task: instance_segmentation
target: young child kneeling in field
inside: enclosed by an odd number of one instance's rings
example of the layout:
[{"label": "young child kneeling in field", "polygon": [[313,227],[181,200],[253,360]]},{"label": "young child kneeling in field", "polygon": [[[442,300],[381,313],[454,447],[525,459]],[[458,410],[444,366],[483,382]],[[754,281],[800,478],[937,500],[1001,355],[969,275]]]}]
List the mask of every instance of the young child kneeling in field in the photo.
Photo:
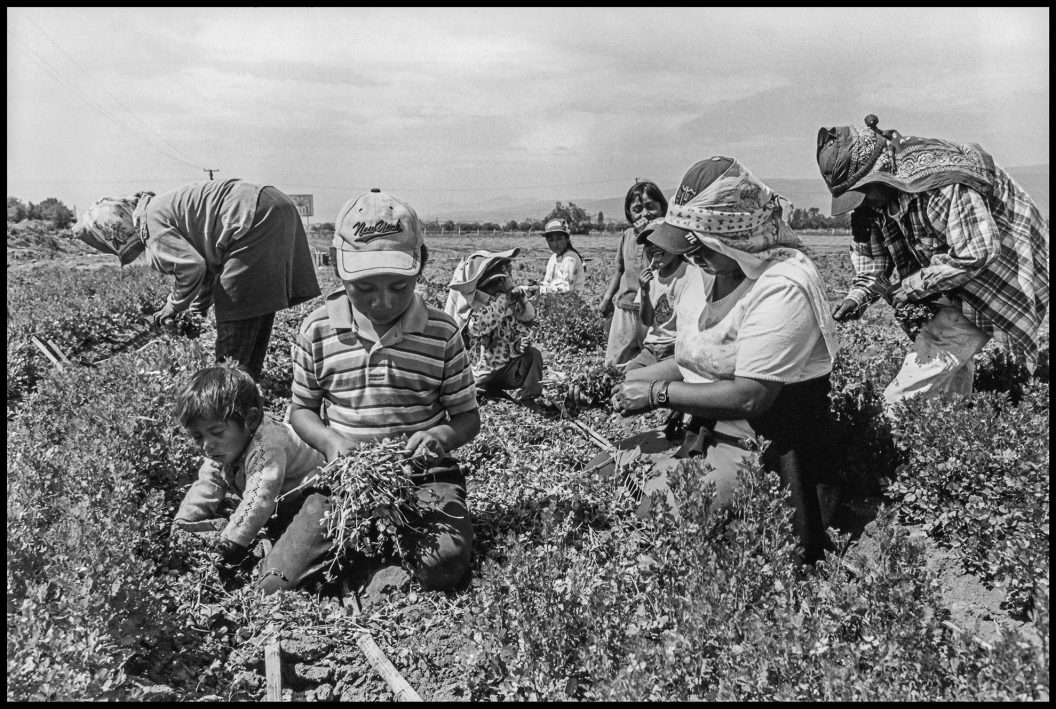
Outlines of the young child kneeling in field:
[{"label": "young child kneeling in field", "polygon": [[[307,494],[296,495],[277,502],[278,497],[296,488],[323,464],[323,456],[302,441],[288,424],[274,421],[263,413],[263,404],[257,385],[248,373],[234,366],[214,366],[197,371],[177,396],[175,415],[188,434],[205,455],[197,480],[187,492],[175,517],[173,527],[174,537],[178,539],[182,533],[191,533],[215,542],[221,565],[229,570],[245,561],[258,534],[262,530],[277,543],[262,562],[263,568],[271,567],[276,550],[281,555],[286,547],[298,548],[298,539],[283,533],[292,518],[306,508]],[[226,522],[222,517],[222,508],[228,494],[241,498],[237,506]],[[291,587],[298,580],[291,577]]]},{"label": "young child kneeling in field", "polygon": [[[642,351],[624,367],[625,371],[630,371],[653,364],[673,356],[676,331],[676,306],[685,287],[687,268],[697,268],[688,264],[676,254],[669,253],[640,237],[637,242],[645,244],[645,258],[648,266],[642,269],[639,279],[639,291],[634,301],[640,305],[639,317],[648,330],[644,338]],[[664,219],[652,220],[648,228],[655,229]]]},{"label": "young child kneeling in field", "polygon": [[458,321],[463,321],[473,362],[472,370],[478,390],[486,394],[515,389],[514,398],[520,402],[531,399],[542,393],[542,354],[530,344],[528,328],[535,318],[534,306],[527,298],[524,289],[515,287],[510,273],[511,259],[519,254],[519,249],[496,253],[479,250],[460,262],[451,281],[447,312]]},{"label": "young child kneeling in field", "polygon": [[[292,347],[293,377],[290,421],[294,430],[330,462],[365,443],[407,437],[404,453],[410,460],[418,507],[399,530],[404,561],[425,589],[454,589],[468,582],[474,530],[466,502],[465,475],[449,453],[475,437],[480,429],[474,383],[459,328],[450,316],[426,304],[414,289],[428,258],[417,215],[406,203],[376,189],[344,204],[337,218],[331,258],[343,286],[327,295],[324,305],[307,316]],[[302,515],[293,520],[299,535],[325,546],[324,527],[318,514],[312,518]],[[321,506],[329,510],[330,499],[318,493]]]}]

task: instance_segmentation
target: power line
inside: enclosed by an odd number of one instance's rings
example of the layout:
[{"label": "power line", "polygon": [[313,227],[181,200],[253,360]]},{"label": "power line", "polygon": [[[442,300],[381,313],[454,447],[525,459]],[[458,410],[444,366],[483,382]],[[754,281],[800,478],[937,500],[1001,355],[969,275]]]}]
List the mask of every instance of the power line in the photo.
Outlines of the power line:
[{"label": "power line", "polygon": [[45,184],[49,185],[56,184],[136,184],[153,183],[178,180],[186,180],[188,176],[184,176],[152,178],[135,178],[116,180],[27,180],[20,179],[14,180],[9,180],[9,185],[12,181],[17,184]]},{"label": "power line", "polygon": [[[97,84],[99,88],[117,104],[140,123],[153,133],[168,147],[178,154],[183,154],[180,150],[174,146],[162,135],[149,124],[121,102],[119,99],[107,90],[104,83],[99,81],[78,62],[55,40],[41,27],[31,18],[28,17],[26,19],[47,39],[61,51],[84,75]],[[191,161],[186,164],[192,165]]]},{"label": "power line", "polygon": [[162,152],[172,159],[196,168],[200,167],[175,155],[134,130],[133,128],[103,107],[93,101],[77,86],[66,80],[55,68],[21,40],[8,30],[8,34],[19,46],[14,47],[29,59],[43,68],[53,78],[79,94],[82,99],[91,107],[105,117],[115,122],[136,137]]}]

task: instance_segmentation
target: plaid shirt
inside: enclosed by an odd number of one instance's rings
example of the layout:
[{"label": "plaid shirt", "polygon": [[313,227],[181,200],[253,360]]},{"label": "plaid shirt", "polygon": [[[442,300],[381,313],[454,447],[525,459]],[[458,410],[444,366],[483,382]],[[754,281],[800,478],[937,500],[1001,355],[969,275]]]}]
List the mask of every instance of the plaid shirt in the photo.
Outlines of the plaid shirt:
[{"label": "plaid shirt", "polygon": [[906,294],[913,300],[947,291],[960,300],[963,314],[980,329],[1024,355],[1031,372],[1036,366],[1038,354],[1038,328],[1046,316],[1049,300],[1049,229],[1036,204],[1016,182],[1001,169],[995,167],[995,179],[992,192],[988,197],[958,183],[913,195],[901,193],[886,211],[856,209],[850,255],[856,273],[847,296],[860,305],[886,295],[891,289],[891,275],[896,273]]}]

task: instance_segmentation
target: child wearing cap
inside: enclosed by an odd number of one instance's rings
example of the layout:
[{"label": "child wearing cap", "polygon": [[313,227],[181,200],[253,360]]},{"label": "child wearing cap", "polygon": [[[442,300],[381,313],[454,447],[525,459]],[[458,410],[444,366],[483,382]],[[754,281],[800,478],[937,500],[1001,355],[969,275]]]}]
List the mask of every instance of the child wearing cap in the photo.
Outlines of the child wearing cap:
[{"label": "child wearing cap", "polygon": [[[414,459],[412,480],[418,485],[420,499],[436,499],[403,529],[407,565],[425,589],[453,589],[465,583],[469,576],[473,529],[467,505],[464,473],[449,453],[475,437],[480,429],[474,382],[458,325],[449,315],[426,304],[414,289],[428,257],[418,218],[411,206],[377,189],[346,203],[338,214],[331,256],[342,287],[327,295],[324,305],[306,317],[292,348],[293,376],[290,422],[298,435],[332,461],[362,443],[406,436],[405,455]],[[318,520],[306,520],[306,534],[323,534]]]},{"label": "child wearing cap", "polygon": [[465,326],[469,339],[469,348],[474,358],[472,369],[477,386],[485,393],[515,389],[514,398],[519,401],[530,400],[542,393],[542,354],[529,344],[529,325],[534,321],[535,311],[524,290],[514,285],[510,272],[511,258],[519,253],[519,249],[501,253],[477,252],[469,260],[459,280],[457,274],[449,288],[463,294],[469,305]]},{"label": "child wearing cap", "polygon": [[545,225],[543,234],[552,253],[548,262],[544,279],[541,284],[529,286],[526,290],[530,293],[562,293],[569,292],[582,293],[585,287],[585,268],[581,255],[571,244],[568,223],[563,219],[551,219]]},{"label": "child wearing cap", "polygon": [[[262,529],[276,544],[261,562],[261,581],[279,575],[267,573],[272,568],[287,576],[293,588],[322,565],[327,545],[314,550],[299,543],[297,537],[284,535],[284,524],[301,511],[319,510],[321,497],[310,490],[281,499],[322,466],[324,457],[299,438],[287,423],[274,421],[264,414],[260,392],[250,374],[235,366],[213,366],[197,371],[177,395],[174,415],[205,456],[196,479],[185,495],[173,522],[173,540],[179,540],[189,533],[212,544],[218,553],[219,568],[229,570],[247,560],[249,551]],[[290,555],[308,561],[293,569],[275,563],[279,560]],[[228,494],[238,498],[237,506],[229,516],[220,511]]]},{"label": "child wearing cap", "polygon": [[[694,268],[676,254],[668,252],[640,235],[636,238],[639,244],[644,244],[646,263],[639,277],[639,289],[634,302],[639,305],[639,316],[647,331],[643,341],[642,351],[624,366],[624,371],[629,372],[664,360],[674,355],[677,323],[676,313],[679,300],[685,290],[687,269]],[[654,229],[663,221],[663,217],[651,221],[646,228]]]}]

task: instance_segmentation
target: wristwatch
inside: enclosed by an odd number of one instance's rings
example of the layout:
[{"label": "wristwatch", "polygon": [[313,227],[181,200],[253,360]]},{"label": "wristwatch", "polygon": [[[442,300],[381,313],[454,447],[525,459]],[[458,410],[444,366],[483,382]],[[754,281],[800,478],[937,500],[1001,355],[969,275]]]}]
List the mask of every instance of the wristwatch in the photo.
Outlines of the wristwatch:
[{"label": "wristwatch", "polygon": [[657,405],[660,406],[666,405],[668,401],[668,388],[671,381],[662,381],[657,391],[656,398]]}]

